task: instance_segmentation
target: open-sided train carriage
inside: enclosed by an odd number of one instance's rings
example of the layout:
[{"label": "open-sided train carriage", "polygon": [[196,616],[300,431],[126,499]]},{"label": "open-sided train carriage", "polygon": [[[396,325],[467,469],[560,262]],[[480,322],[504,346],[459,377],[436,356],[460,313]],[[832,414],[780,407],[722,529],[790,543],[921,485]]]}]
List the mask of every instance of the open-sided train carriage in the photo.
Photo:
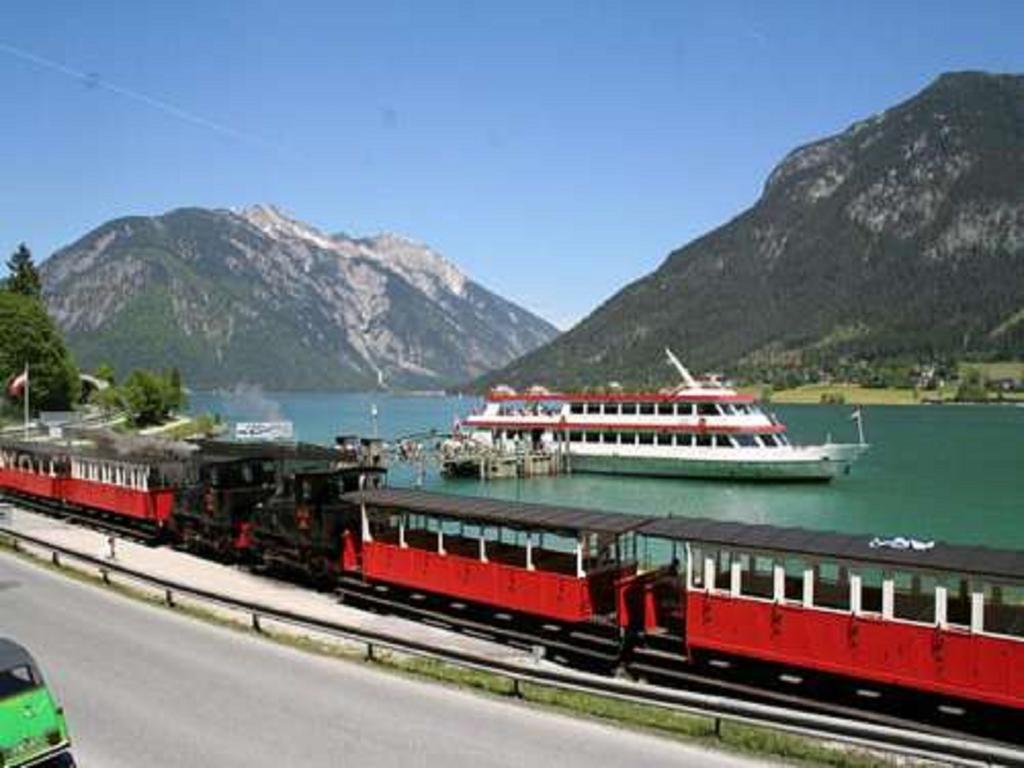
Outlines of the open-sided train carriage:
[{"label": "open-sided train carriage", "polygon": [[678,647],[689,655],[774,663],[784,668],[811,670],[854,680],[869,696],[888,686],[934,694],[955,709],[958,702],[976,702],[1024,711],[1024,553],[941,543],[885,542],[865,536],[687,518],[664,518],[646,522],[636,530],[641,539],[662,542],[663,559],[674,558],[681,563],[674,600],[666,599],[662,578],[659,599],[625,600],[642,612],[623,620],[649,636],[675,630],[685,616],[685,632]]},{"label": "open-sided train carriage", "polygon": [[362,583],[389,589],[395,601],[412,596],[424,604],[451,611],[452,605],[464,615],[501,619],[524,632],[556,631],[582,645],[597,645],[603,653],[617,657],[620,635],[616,620],[616,582],[637,570],[630,532],[644,520],[635,516],[544,505],[501,501],[400,489],[382,489],[350,494],[346,498],[359,507],[361,524],[358,568]]}]

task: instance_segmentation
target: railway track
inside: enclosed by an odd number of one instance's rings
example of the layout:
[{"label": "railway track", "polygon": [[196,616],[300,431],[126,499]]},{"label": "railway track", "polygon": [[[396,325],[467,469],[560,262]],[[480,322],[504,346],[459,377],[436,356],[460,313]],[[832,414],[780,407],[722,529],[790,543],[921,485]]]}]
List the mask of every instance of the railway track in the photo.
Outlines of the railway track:
[{"label": "railway track", "polygon": [[176,593],[252,616],[253,625],[258,627],[260,617],[365,643],[368,658],[373,658],[375,646],[507,677],[517,683],[524,682],[685,712],[714,719],[716,727],[723,720],[759,725],[828,740],[963,765],[995,765],[1024,766],[1024,752],[1015,745],[984,741],[954,732],[924,729],[917,724],[891,720],[887,723],[872,722],[857,712],[847,717],[806,712],[796,708],[765,705],[719,695],[711,695],[691,690],[676,690],[565,671],[486,658],[473,654],[352,626],[346,626],[199,589],[117,565],[26,534],[5,529],[0,532],[27,545],[53,553],[56,564],[58,554],[93,567],[108,578],[114,575],[162,590],[171,606]]},{"label": "railway track", "polygon": [[[551,623],[533,623],[534,632],[508,627],[510,617],[499,612],[468,612],[466,605],[411,590],[383,589],[362,583],[357,577],[343,577],[337,591],[344,603],[363,609],[413,619],[445,629],[521,648],[570,667],[600,674],[626,676],[631,679],[713,695],[727,695],[755,704],[787,707],[814,714],[859,719],[884,727],[909,728],[947,738],[990,738],[1009,744],[1024,745],[1019,723],[986,712],[984,717],[972,717],[967,710],[958,715],[942,711],[930,698],[889,690],[885,696],[864,696],[857,692],[865,685],[831,678],[812,678],[806,671],[798,681],[792,671],[748,660],[710,658],[696,664],[678,652],[648,648],[625,649],[597,627],[593,636]],[[681,637],[664,637],[663,643],[680,650],[684,644]],[[915,713],[931,713],[930,717],[915,717]],[[810,687],[814,695],[800,693]]]},{"label": "railway track", "polygon": [[[595,624],[591,633],[547,621],[532,621],[495,610],[480,610],[460,602],[412,590],[368,585],[357,577],[341,577],[335,591],[344,602],[373,612],[389,613],[529,651],[569,667],[605,675],[619,675],[708,695],[728,695],[750,704],[786,707],[810,714],[857,719],[882,727],[906,729],[948,738],[985,738],[1016,746],[1024,745],[1024,736],[1018,723],[1001,711],[958,702],[943,705],[934,698],[876,686],[868,690],[857,681],[800,673],[747,659],[706,658],[695,664],[681,654],[683,639],[675,637],[653,638],[649,647],[623,648],[616,627]],[[160,543],[159,531],[122,524],[57,503],[0,494],[0,498],[60,520],[151,546]]]}]

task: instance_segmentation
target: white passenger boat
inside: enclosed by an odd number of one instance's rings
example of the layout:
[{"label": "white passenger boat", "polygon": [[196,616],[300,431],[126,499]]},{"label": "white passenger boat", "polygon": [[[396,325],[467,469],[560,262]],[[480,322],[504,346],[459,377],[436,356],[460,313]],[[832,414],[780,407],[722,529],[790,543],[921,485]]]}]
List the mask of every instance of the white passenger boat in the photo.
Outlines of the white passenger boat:
[{"label": "white passenger boat", "polygon": [[859,409],[852,416],[858,423],[859,443],[796,446],[787,439],[785,425],[757,404],[754,397],[740,393],[715,379],[696,380],[669,349],[665,352],[681,376],[680,386],[655,392],[626,392],[614,385],[601,392],[556,393],[537,386],[519,393],[507,387],[497,387],[488,394],[483,410],[466,417],[459,426],[464,434],[483,445],[512,452],[519,450],[545,451],[561,455],[567,471],[678,477],[766,480],[827,480],[849,471],[850,465],[866,449]]}]

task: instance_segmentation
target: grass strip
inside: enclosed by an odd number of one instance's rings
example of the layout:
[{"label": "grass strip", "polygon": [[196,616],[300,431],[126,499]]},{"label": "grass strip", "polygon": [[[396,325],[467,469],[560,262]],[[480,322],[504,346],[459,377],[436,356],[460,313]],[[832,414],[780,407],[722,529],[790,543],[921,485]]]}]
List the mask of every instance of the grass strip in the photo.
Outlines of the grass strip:
[{"label": "grass strip", "polygon": [[370,658],[362,642],[305,634],[295,629],[279,629],[269,625],[272,619],[266,618],[267,625],[256,631],[249,620],[224,615],[237,609],[217,610],[198,605],[186,596],[178,596],[173,606],[167,604],[163,595],[146,588],[128,585],[67,565],[58,565],[17,545],[13,538],[0,534],[0,549],[35,565],[78,581],[215,625],[263,638],[281,645],[326,657],[371,665],[377,668],[421,680],[427,679],[497,697],[514,699],[537,707],[664,736],[687,743],[765,757],[780,758],[788,762],[849,768],[887,768],[910,765],[932,765],[932,762],[886,755],[849,746],[723,720],[716,726],[714,718],[682,713],[665,708],[622,701],[616,699],[529,683],[517,684],[502,675],[466,668],[436,660],[378,649]]}]

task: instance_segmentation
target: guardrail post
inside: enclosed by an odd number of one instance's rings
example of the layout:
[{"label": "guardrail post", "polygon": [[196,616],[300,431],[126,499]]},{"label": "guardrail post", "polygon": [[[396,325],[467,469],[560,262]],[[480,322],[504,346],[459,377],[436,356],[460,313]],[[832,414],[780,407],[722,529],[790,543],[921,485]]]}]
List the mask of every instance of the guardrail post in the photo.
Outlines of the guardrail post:
[{"label": "guardrail post", "polygon": [[519,699],[523,699],[523,692],[521,687],[521,683],[519,678],[513,678],[513,684],[512,695]]},{"label": "guardrail post", "polygon": [[109,585],[111,584],[109,570],[105,568],[100,568],[100,574],[104,584]]},{"label": "guardrail post", "polygon": [[373,643],[369,642],[366,645],[366,652],[365,661],[375,661],[374,652],[374,647]]},{"label": "guardrail post", "polygon": [[258,633],[262,633],[262,630],[260,616],[259,614],[254,612],[251,618],[251,624],[253,631]]},{"label": "guardrail post", "polygon": [[172,590],[166,588],[165,593],[165,601],[167,606],[172,608],[175,607],[174,596]]},{"label": "guardrail post", "polygon": [[53,551],[51,557],[52,564],[56,567],[61,567],[60,557],[60,553],[56,551]]},{"label": "guardrail post", "polygon": [[722,721],[721,717],[716,716],[714,720],[714,734],[716,739],[721,740],[721,729]]}]

